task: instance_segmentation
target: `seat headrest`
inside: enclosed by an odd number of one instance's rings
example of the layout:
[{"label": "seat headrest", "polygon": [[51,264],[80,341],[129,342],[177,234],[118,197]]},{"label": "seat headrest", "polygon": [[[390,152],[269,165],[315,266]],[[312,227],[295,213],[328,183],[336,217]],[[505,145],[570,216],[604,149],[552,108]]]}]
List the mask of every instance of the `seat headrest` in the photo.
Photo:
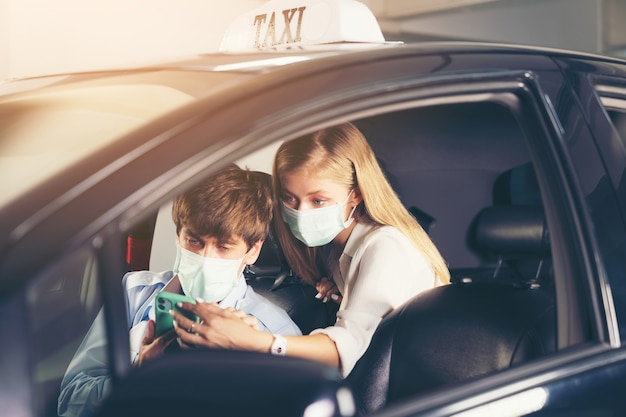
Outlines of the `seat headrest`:
[{"label": "seat headrest", "polygon": [[528,256],[542,256],[550,253],[549,240],[543,208],[536,206],[512,205],[514,206],[492,206],[484,209],[477,215],[474,225],[474,243],[482,251],[487,251],[495,254],[504,259],[522,258]]}]

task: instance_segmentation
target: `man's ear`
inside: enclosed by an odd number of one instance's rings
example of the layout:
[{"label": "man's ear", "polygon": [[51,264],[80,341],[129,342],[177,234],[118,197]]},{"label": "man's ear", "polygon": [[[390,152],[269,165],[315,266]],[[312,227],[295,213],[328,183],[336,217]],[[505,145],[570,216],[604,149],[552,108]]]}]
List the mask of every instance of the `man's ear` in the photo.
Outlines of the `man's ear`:
[{"label": "man's ear", "polygon": [[254,264],[258,258],[260,254],[261,249],[265,239],[260,239],[255,243],[253,244],[245,258],[244,261],[245,264],[250,265]]}]

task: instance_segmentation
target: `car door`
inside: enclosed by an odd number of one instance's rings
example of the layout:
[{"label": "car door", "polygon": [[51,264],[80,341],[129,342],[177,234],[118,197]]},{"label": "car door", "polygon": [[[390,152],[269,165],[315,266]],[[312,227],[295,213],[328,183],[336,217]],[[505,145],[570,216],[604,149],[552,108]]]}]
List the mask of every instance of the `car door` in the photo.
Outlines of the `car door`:
[{"label": "car door", "polygon": [[[556,59],[563,71],[563,79],[551,72],[534,71],[541,93],[534,97],[538,106],[544,110],[545,123],[553,128],[552,136],[536,137],[529,143],[536,150],[534,162],[541,186],[553,189],[543,198],[548,221],[569,218],[563,222],[549,225],[555,266],[555,289],[558,313],[559,352],[549,358],[470,383],[462,387],[463,393],[452,390],[440,394],[445,398],[408,401],[377,414],[386,416],[431,415],[478,416],[487,415],[540,415],[553,416],[576,415],[620,415],[626,404],[619,391],[626,377],[625,352],[621,347],[619,319],[622,301],[624,245],[623,194],[619,192],[623,170],[623,143],[619,134],[623,108],[621,87],[623,70],[618,66],[578,60]],[[568,324],[578,328],[572,332],[562,332]],[[554,183],[560,183],[561,193],[555,192]],[[543,115],[535,113],[530,119],[538,120]],[[560,272],[558,262],[564,263]]]},{"label": "car door", "polygon": [[595,272],[590,271],[587,277],[588,292],[587,303],[594,312],[596,322],[605,328],[605,332],[594,345],[580,351],[580,359],[561,366],[562,378],[548,385],[551,399],[545,409],[536,415],[621,415],[626,405],[620,389],[626,379],[625,356],[626,352],[622,346],[624,335],[624,254],[625,247],[623,174],[626,163],[624,149],[624,78],[626,74],[624,65],[601,59],[564,59],[557,59],[571,89],[569,96],[573,107],[579,107],[580,111],[561,116],[572,127],[566,141],[571,167],[575,171],[578,192],[582,200],[582,218],[586,220],[580,225],[588,228],[589,241],[595,258]]}]

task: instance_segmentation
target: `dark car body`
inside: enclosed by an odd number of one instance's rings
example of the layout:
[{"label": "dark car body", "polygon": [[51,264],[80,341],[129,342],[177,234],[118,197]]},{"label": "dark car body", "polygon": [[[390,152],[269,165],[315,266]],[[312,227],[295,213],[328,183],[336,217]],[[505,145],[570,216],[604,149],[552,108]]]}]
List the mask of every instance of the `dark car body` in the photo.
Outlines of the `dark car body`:
[{"label": "dark car body", "polygon": [[[626,352],[622,346],[626,325],[626,178],[626,63],[620,60],[565,51],[506,45],[455,43],[434,43],[350,49],[317,48],[283,52],[208,55],[156,67],[69,75],[52,79],[46,86],[29,87],[31,83],[47,84],[46,78],[8,83],[0,87],[25,90],[0,95],[0,161],[18,161],[19,169],[3,171],[3,188],[12,190],[0,208],[0,326],[3,335],[0,392],[3,416],[55,416],[59,379],[98,310],[104,304],[111,358],[110,371],[117,386],[128,387],[129,380],[152,381],[153,375],[140,375],[130,366],[127,322],[121,278],[130,268],[126,260],[127,241],[165,202],[211,173],[262,148],[342,121],[353,121],[366,135],[405,205],[420,218],[449,265],[457,286],[467,278],[476,281],[508,280],[492,275],[503,257],[476,248],[472,236],[474,220],[483,209],[493,206],[532,206],[541,208],[549,235],[549,282],[539,284],[551,290],[554,298],[554,352],[511,366],[391,401],[370,414],[390,416],[497,415],[622,415],[626,410]],[[274,392],[267,387],[281,378],[281,372],[269,373],[257,356],[245,357],[228,369],[246,392],[263,393],[279,415],[299,415],[310,399],[295,396],[304,389],[333,397],[352,383],[316,373],[307,362],[289,361],[283,374],[321,383],[314,386],[293,382]],[[468,364],[475,339],[455,338],[453,332],[441,355]],[[57,167],[54,151],[69,152],[89,141],[91,129],[103,141]],[[77,122],[76,135],[51,144],[44,134]],[[23,188],[11,186],[26,176],[52,166],[47,173]],[[98,131],[129,114],[136,118],[119,130]],[[47,120],[63,116],[62,123],[40,131],[31,126]],[[6,143],[25,126],[31,131],[20,137],[17,152]],[[165,104],[156,111],[143,111],[157,101],[163,88]],[[285,397],[302,401],[302,407],[287,408]],[[263,401],[255,397],[246,412],[253,413]],[[165,379],[174,368],[151,369]],[[155,92],[132,92],[141,86],[155,86]],[[185,98],[172,104],[171,90]],[[37,158],[44,147],[50,159]],[[265,376],[254,381],[255,370]],[[220,378],[208,387],[220,387]]]}]

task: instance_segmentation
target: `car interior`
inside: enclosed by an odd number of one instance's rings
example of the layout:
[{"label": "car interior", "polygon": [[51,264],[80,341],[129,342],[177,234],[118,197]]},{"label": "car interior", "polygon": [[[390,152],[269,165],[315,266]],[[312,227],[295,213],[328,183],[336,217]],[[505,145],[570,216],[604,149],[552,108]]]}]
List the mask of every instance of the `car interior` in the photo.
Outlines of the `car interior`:
[{"label": "car interior", "polygon": [[[480,102],[444,104],[412,108],[353,120],[369,141],[390,181],[405,205],[430,235],[449,265],[453,283],[421,294],[387,316],[379,326],[368,349],[346,381],[352,390],[359,412],[367,414],[411,397],[511,368],[556,351],[556,318],[550,243],[540,192],[527,146],[527,135],[513,111],[502,104],[487,100]],[[66,335],[57,338],[59,347],[42,346],[41,360],[35,372],[40,381],[42,404],[48,415],[55,415],[56,397],[64,370],[101,305],[95,283],[94,255],[88,251],[72,263],[64,264],[32,289],[33,306],[44,301],[51,305],[65,304],[67,311],[50,314],[48,310],[33,307],[33,313],[52,332],[51,322],[64,323]],[[257,263],[245,271],[248,282],[255,290],[285,309],[305,334],[316,328],[332,325],[337,306],[314,299],[315,290],[293,275],[283,256],[277,241],[270,232]],[[166,204],[134,228],[123,243],[129,270],[150,269],[156,271],[171,269],[175,255],[175,232],[170,213],[171,207]],[[278,145],[272,145],[260,157],[238,161],[239,166],[267,173],[271,172],[271,156]],[[49,336],[34,328],[35,339],[45,340]],[[68,316],[79,322],[68,326]]]},{"label": "car interior", "polygon": [[[361,412],[370,413],[404,398],[508,368],[555,351],[556,347],[556,317],[548,232],[538,184],[518,125],[506,108],[492,103],[474,104],[410,110],[355,121],[372,144],[389,179],[408,208],[436,242],[450,265],[452,284],[419,296],[386,318],[379,327],[369,349],[348,378]],[[332,324],[337,306],[313,299],[315,291],[292,275],[271,232],[259,259],[247,272],[248,283],[257,291],[285,309],[306,334],[315,328]],[[169,205],[158,213],[151,249],[159,258],[150,257],[150,269],[157,270],[173,263],[173,230]],[[172,246],[166,250],[157,249],[166,239]],[[145,244],[143,257],[148,258]],[[445,122],[455,119],[453,126]],[[454,205],[447,196],[454,196]]]}]

